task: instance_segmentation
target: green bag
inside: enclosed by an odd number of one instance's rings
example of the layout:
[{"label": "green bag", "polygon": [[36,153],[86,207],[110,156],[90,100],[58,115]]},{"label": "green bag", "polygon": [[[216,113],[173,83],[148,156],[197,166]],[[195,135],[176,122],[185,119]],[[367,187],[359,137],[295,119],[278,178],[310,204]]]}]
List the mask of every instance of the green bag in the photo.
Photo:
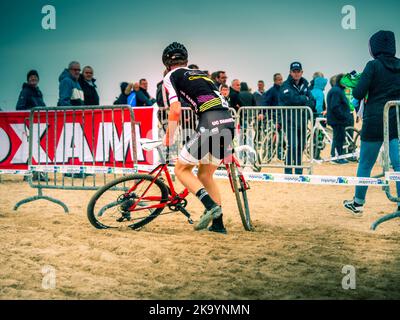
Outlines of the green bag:
[{"label": "green bag", "polygon": [[354,111],[356,107],[353,103],[354,98],[352,94],[353,89],[356,87],[360,80],[362,73],[357,73],[356,71],[352,71],[352,72],[347,74],[341,79],[340,83],[344,88],[345,86],[345,94],[347,98],[349,103],[350,111],[352,112]]}]

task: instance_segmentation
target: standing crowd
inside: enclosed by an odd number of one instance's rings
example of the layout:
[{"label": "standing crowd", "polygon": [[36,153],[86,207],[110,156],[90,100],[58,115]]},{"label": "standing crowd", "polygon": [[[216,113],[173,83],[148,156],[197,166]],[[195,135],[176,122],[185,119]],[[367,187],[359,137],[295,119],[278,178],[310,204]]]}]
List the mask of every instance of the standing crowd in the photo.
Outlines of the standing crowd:
[{"label": "standing crowd", "polygon": [[[236,110],[243,107],[262,106],[276,107],[285,106],[305,106],[310,107],[315,117],[325,117],[329,126],[333,129],[332,157],[343,155],[343,146],[345,139],[345,127],[354,126],[355,112],[362,118],[361,145],[359,165],[357,173],[358,177],[369,177],[377,159],[383,140],[383,109],[387,101],[400,99],[400,60],[396,58],[396,48],[394,32],[389,31],[379,31],[371,37],[369,42],[372,59],[361,73],[338,74],[330,78],[331,90],[325,95],[325,89],[328,81],[321,72],[315,72],[310,83],[303,76],[303,65],[299,62],[290,63],[289,74],[285,82],[281,73],[273,74],[273,84],[267,91],[264,80],[257,81],[257,89],[252,93],[247,83],[234,78],[228,86],[228,77],[226,71],[204,72],[214,83],[215,87],[227,101],[230,107]],[[80,62],[72,61],[59,77],[59,106],[92,106],[100,104],[93,67],[85,66],[81,71]],[[152,106],[155,102],[160,108],[167,105],[164,99],[162,81],[157,86],[156,98],[151,97],[148,91],[148,81],[143,78],[136,83],[121,82],[120,93],[113,104],[127,104],[133,107]],[[297,114],[291,116],[287,123],[288,156],[286,158],[286,165],[295,166],[300,164],[304,149],[305,131],[298,129],[307,125],[299,122],[306,118]],[[45,106],[43,95],[38,86],[40,77],[36,70],[30,70],[27,75],[27,82],[23,84],[16,108],[18,110],[27,110],[37,106]],[[396,115],[390,114],[390,153],[392,165],[396,171],[400,171]],[[361,213],[365,202],[367,187],[357,187],[354,198],[344,203],[346,208],[356,214]],[[189,69],[199,69],[198,65],[189,65]],[[336,160],[337,164],[345,164],[347,160]],[[302,174],[302,169],[295,169],[295,174]],[[285,173],[291,174],[293,169],[285,169]],[[265,115],[259,115],[261,120]]]}]

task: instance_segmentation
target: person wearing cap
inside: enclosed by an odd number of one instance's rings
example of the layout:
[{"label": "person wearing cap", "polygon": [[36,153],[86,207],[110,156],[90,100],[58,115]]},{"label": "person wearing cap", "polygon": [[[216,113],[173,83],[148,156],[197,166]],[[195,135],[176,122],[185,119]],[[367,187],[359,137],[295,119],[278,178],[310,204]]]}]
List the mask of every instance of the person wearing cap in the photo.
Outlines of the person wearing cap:
[{"label": "person wearing cap", "polygon": [[[389,31],[379,31],[370,38],[369,44],[370,50],[373,60],[369,61],[366,66],[356,87],[354,88],[352,93],[355,99],[362,101],[368,94],[368,99],[364,106],[361,136],[360,157],[357,172],[357,177],[369,177],[378,157],[384,138],[383,122],[385,104],[389,101],[400,100],[400,59],[396,58],[396,45],[394,32]],[[389,114],[389,152],[391,163],[395,171],[400,171],[399,146],[396,115],[396,111],[393,107]],[[344,207],[354,215],[358,216],[362,214],[368,188],[365,186],[357,186],[355,189],[355,194],[352,200],[347,200],[343,202]],[[396,182],[398,197],[400,197],[400,183]],[[400,209],[400,203],[398,203],[398,212]]]},{"label": "person wearing cap", "polygon": [[[306,144],[307,120],[310,120],[306,111],[307,110],[290,110],[283,112],[283,119],[279,119],[283,122],[283,129],[285,129],[288,143],[286,158],[286,163],[285,174],[293,174],[293,170],[290,166],[301,166],[302,162],[302,155]],[[309,83],[303,76],[303,69],[300,62],[293,62],[290,66],[290,74],[285,82],[281,85],[279,96],[279,106],[286,106],[294,107],[299,106],[306,106],[311,108],[312,112],[315,112],[316,102],[309,89]],[[304,171],[300,168],[295,168],[295,174],[302,174]]]},{"label": "person wearing cap", "polygon": [[30,70],[27,74],[27,82],[23,84],[16,106],[16,110],[28,110],[34,107],[45,106],[45,102],[44,102],[42,93],[38,86],[39,80],[39,76],[37,70]]}]

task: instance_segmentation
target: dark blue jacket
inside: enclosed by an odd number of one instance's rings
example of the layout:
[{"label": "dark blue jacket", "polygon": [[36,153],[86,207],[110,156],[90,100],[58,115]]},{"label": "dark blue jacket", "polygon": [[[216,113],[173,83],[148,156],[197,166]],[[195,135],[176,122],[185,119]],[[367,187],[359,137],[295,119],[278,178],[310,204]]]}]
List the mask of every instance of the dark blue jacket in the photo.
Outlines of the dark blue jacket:
[{"label": "dark blue jacket", "polygon": [[[296,85],[294,79],[289,75],[288,79],[284,82],[280,88],[279,101],[279,106],[288,106],[292,107],[301,106],[306,106],[312,109],[312,113],[316,113],[316,102],[309,89],[309,83],[305,78],[301,78],[298,85]],[[295,111],[283,111],[283,117],[280,116],[281,113],[278,113],[278,120],[279,122],[291,127],[304,128],[307,126],[306,119],[311,121],[309,114],[306,110],[299,110]]]},{"label": "dark blue jacket", "polygon": [[[365,105],[363,115],[363,123],[361,133],[361,139],[364,141],[383,141],[383,117],[384,107],[387,102],[393,100],[400,100],[400,60],[394,57],[381,55],[375,60],[368,62],[362,74],[360,81],[353,91],[353,97],[360,101],[368,95],[367,103]],[[397,138],[396,121],[395,109],[393,107],[390,114],[390,139]]]},{"label": "dark blue jacket", "polygon": [[150,97],[147,92],[141,88],[136,93],[136,98],[137,102],[136,106],[151,106],[153,105],[155,101],[152,99],[150,99]]},{"label": "dark blue jacket", "polygon": [[[363,124],[361,134],[361,140],[366,141],[383,141],[383,113],[385,104],[391,100],[400,100],[400,60],[395,57],[396,53],[395,34],[390,31],[379,31],[371,37],[369,42],[371,55],[375,59],[367,63],[358,84],[353,90],[352,95],[358,100],[365,99],[368,93],[368,98],[364,108],[363,117]],[[389,126],[390,130],[389,134],[390,140],[398,137],[397,130],[395,108],[392,108],[389,117]]]},{"label": "dark blue jacket", "polygon": [[17,110],[28,110],[34,107],[41,106],[45,106],[42,93],[38,87],[33,87],[26,83],[24,83],[17,102],[16,109]]},{"label": "dark blue jacket", "polygon": [[328,125],[333,126],[337,126],[339,125],[343,126],[347,126],[351,125],[351,120],[352,114],[350,113],[350,109],[347,98],[344,91],[344,88],[339,85],[341,84],[337,84],[328,92],[327,99],[327,121]]},{"label": "dark blue jacket", "polygon": [[84,105],[84,95],[78,80],[73,78],[70,73],[66,68],[59,77],[59,95],[58,106],[80,106]]},{"label": "dark blue jacket", "polygon": [[262,95],[262,99],[261,104],[263,106],[279,106],[279,102],[280,86],[275,84],[272,87]]}]

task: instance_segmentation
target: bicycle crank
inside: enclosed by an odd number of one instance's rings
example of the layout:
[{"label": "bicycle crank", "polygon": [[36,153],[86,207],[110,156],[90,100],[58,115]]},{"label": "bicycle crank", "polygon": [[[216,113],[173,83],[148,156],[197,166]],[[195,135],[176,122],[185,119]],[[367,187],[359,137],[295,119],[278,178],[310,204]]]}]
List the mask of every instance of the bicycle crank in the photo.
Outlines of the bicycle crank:
[{"label": "bicycle crank", "polygon": [[192,221],[191,216],[189,212],[180,204],[179,204],[176,206],[178,210],[179,211],[188,218],[187,219],[187,220],[189,224],[194,224],[193,219]]}]

